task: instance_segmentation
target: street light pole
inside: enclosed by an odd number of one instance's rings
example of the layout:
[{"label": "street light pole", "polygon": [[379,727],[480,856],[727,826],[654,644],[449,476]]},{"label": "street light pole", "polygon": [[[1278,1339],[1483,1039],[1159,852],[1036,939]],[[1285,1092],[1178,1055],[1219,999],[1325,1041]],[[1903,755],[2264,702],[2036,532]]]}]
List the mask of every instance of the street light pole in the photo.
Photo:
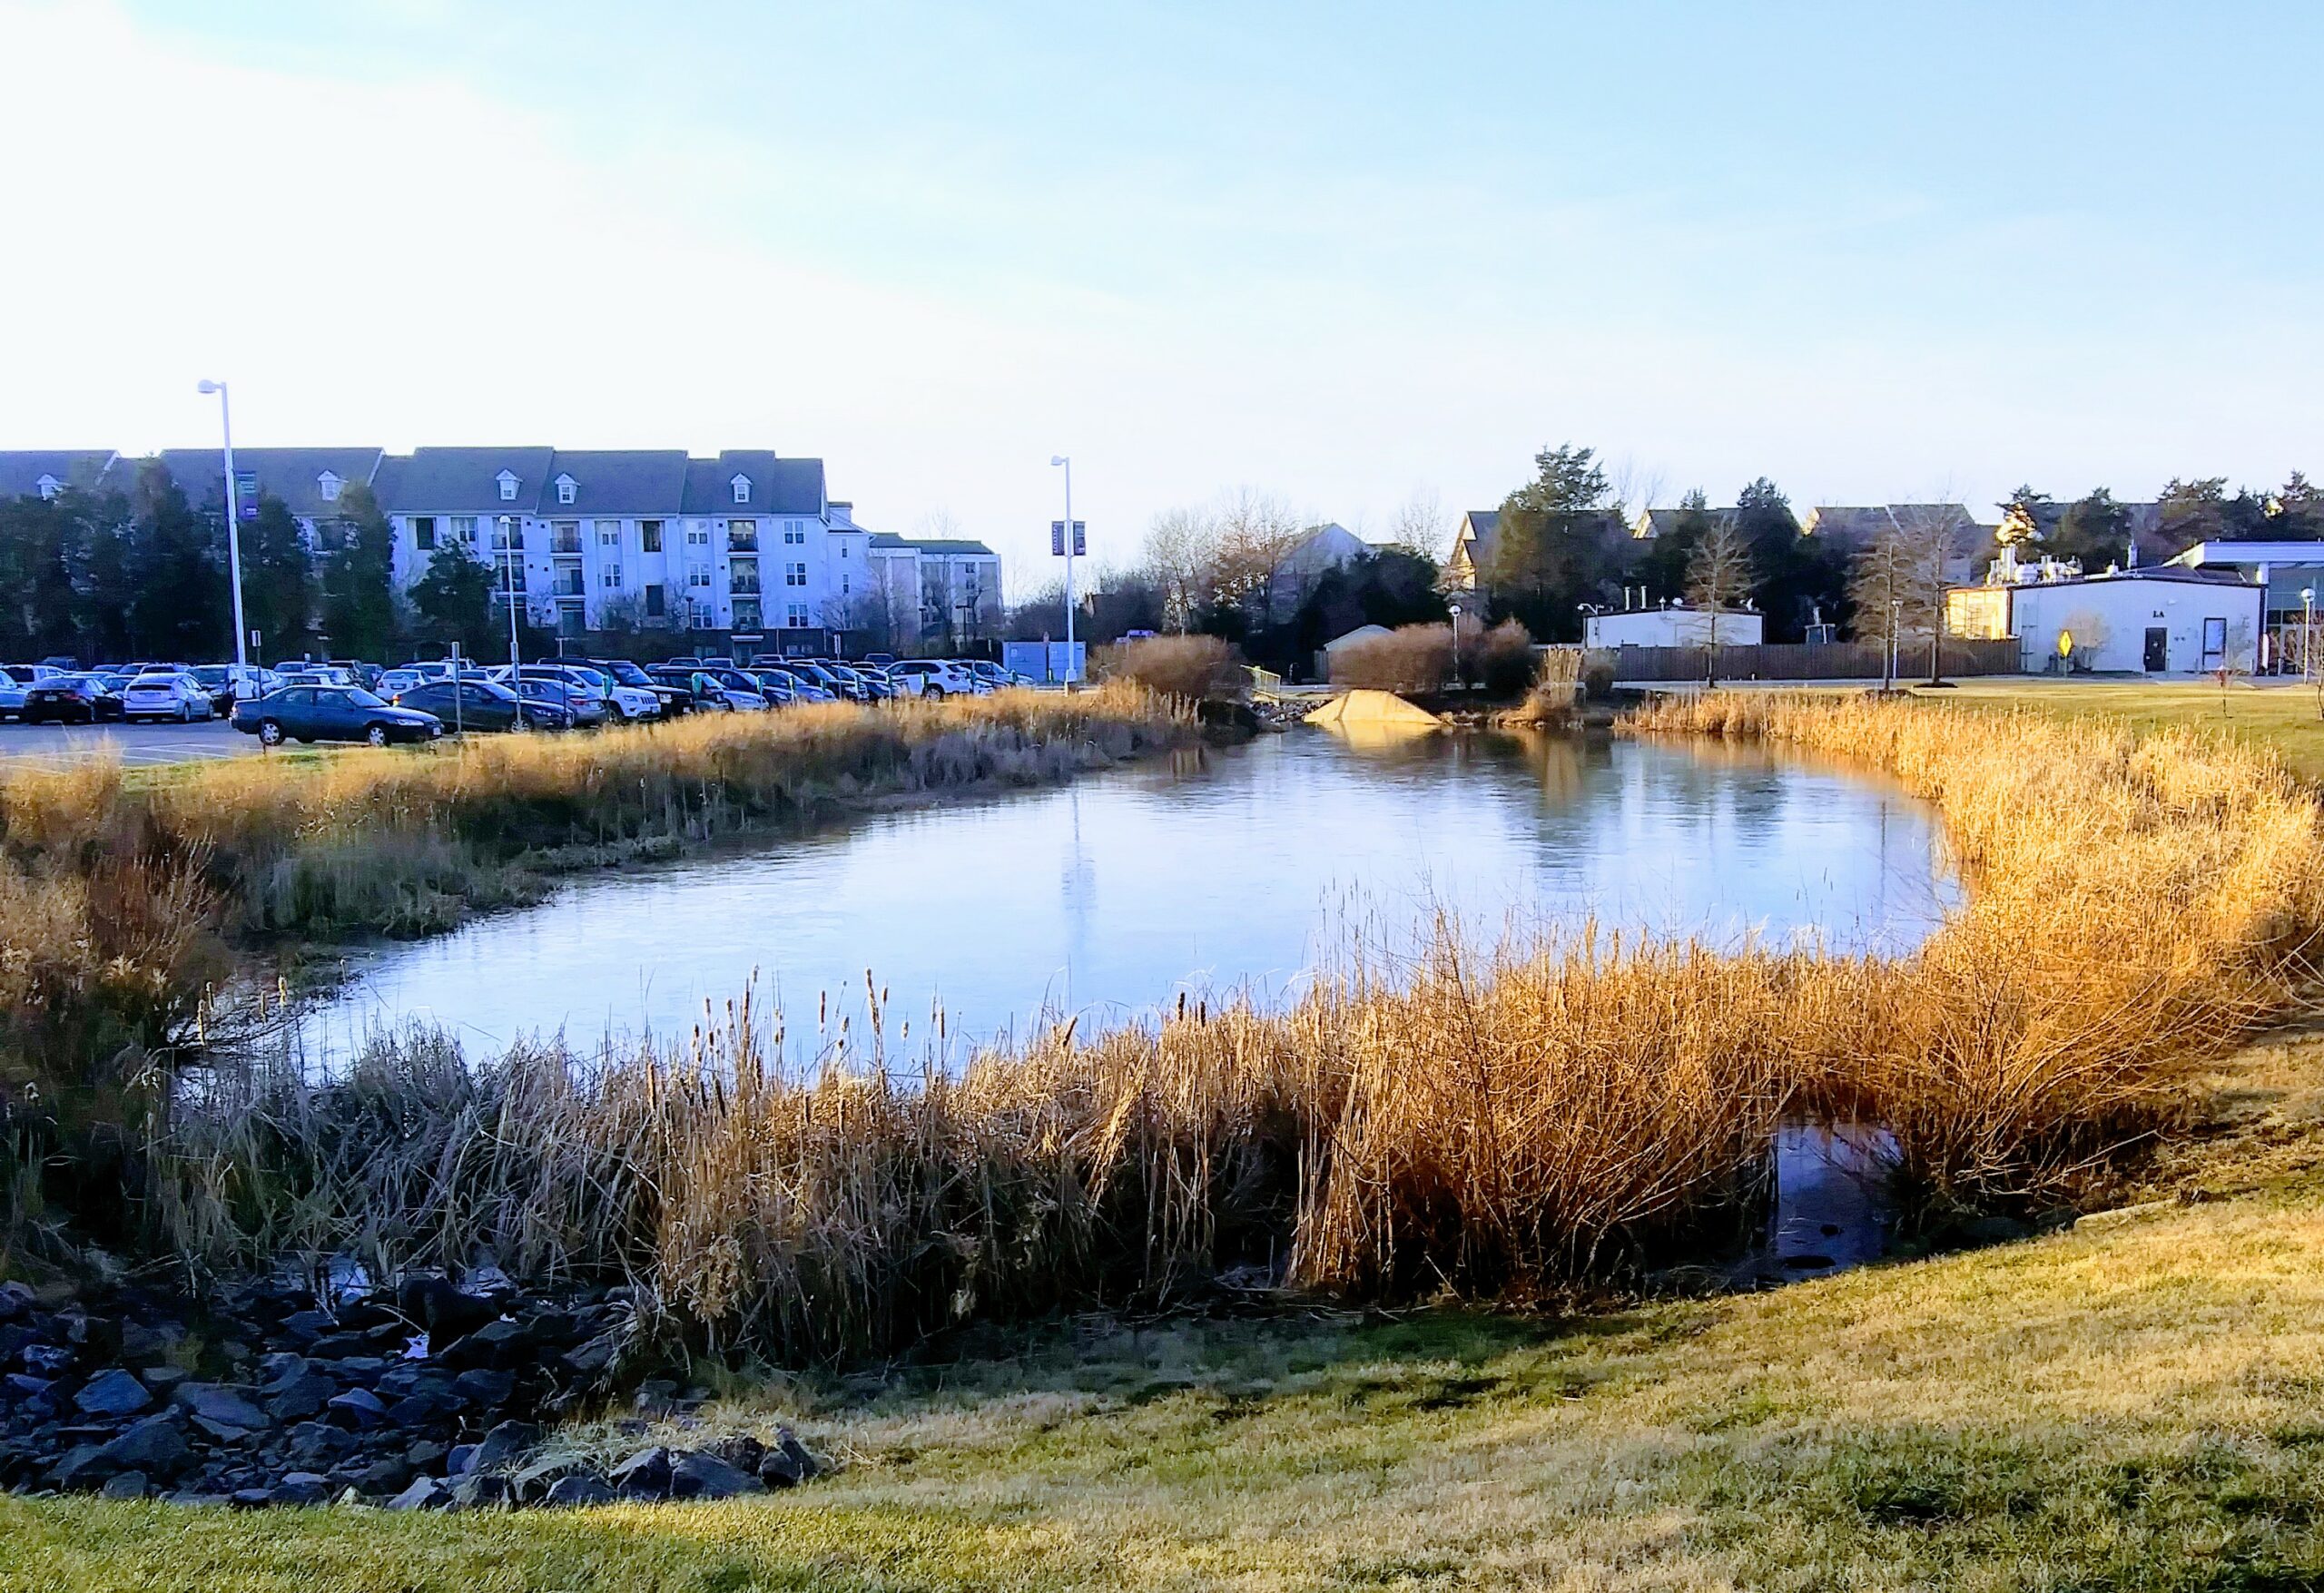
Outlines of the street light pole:
[{"label": "street light pole", "polygon": [[229,544],[237,686],[241,684],[248,670],[247,641],[239,545],[239,501],[231,441],[228,384],[205,379],[197,385],[202,394],[217,394],[221,406],[224,501]]},{"label": "street light pole", "polygon": [[1051,466],[1063,467],[1065,510],[1063,548],[1065,562],[1065,634],[1067,649],[1067,671],[1066,690],[1069,693],[1075,688],[1077,673],[1074,667],[1075,617],[1076,605],[1073,570],[1074,546],[1074,527],[1071,508],[1071,476],[1069,457],[1059,455],[1052,457]]},{"label": "street light pole", "polygon": [[527,727],[523,700],[518,639],[516,548],[516,534],[509,515],[497,516],[507,573],[507,601],[509,625],[510,690],[517,695],[517,706],[513,729],[522,731]]}]

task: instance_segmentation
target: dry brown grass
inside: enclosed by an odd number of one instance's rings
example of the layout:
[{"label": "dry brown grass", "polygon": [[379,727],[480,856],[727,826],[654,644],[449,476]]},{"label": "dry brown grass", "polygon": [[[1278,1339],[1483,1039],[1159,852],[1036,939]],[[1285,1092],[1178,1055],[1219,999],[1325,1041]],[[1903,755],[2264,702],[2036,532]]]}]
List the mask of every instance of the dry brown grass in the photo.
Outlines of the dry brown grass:
[{"label": "dry brown grass", "polygon": [[1097,679],[1130,681],[1164,698],[1186,702],[1239,701],[1249,695],[1249,671],[1237,647],[1219,637],[1198,634],[1149,636],[1096,650],[1092,668]]},{"label": "dry brown grass", "polygon": [[1332,656],[1332,683],[1352,687],[1424,693],[1439,693],[1456,681],[1480,686],[1497,697],[1513,695],[1526,688],[1534,672],[1531,635],[1515,621],[1506,621],[1488,630],[1472,618],[1462,619],[1457,657],[1451,624],[1413,624],[1344,646]]},{"label": "dry brown grass", "polygon": [[344,1086],[265,1088],[184,1118],[159,1160],[174,1232],[188,1252],[224,1262],[358,1244],[380,1265],[458,1262],[485,1245],[524,1272],[625,1274],[648,1283],[679,1332],[790,1358],[880,1352],[974,1316],[1016,1317],[1068,1305],[1159,1303],[1217,1270],[1255,1263],[1306,1287],[1367,1298],[1528,1293],[1734,1238],[1754,1220],[1770,1134],[1786,1114],[1880,1120],[1896,1135],[1905,1185],[1927,1205],[2029,1207],[2069,1198],[2091,1169],[2172,1125],[2189,1102],[2189,1070],[2284,1000],[2320,919],[2316,802],[2260,757],[2191,735],[2153,740],[2014,716],[1977,722],[1913,705],[1736,693],[1662,708],[1639,731],[1748,737],[1859,757],[1935,801],[1974,888],[1969,904],[1913,955],[1898,959],[1583,939],[1506,949],[1480,962],[1447,934],[1412,969],[1354,966],[1285,1011],[1185,1009],[1158,1024],[1084,1037],[1068,1028],[948,1077],[891,1077],[876,1036],[825,1039],[811,1077],[789,1077],[770,1060],[775,1043],[741,1021],[675,1054],[643,1050],[593,1063],[530,1052],[476,1067],[425,1038],[386,1045]]}]

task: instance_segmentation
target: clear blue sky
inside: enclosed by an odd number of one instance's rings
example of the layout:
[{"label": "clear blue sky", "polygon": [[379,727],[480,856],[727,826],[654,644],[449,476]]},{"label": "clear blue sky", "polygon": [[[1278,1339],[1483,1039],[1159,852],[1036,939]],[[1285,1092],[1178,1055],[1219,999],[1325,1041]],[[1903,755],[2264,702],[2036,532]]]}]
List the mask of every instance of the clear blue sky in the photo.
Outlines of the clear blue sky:
[{"label": "clear blue sky", "polygon": [[86,3],[0,0],[0,58],[15,64],[0,127],[18,224],[36,205],[54,226],[0,252],[0,301],[10,306],[0,446],[185,444],[210,435],[195,377],[228,375],[245,440],[767,446],[821,456],[868,524],[907,532],[940,511],[1009,556],[1013,587],[1040,580],[1057,450],[1071,452],[1096,552],[1127,554],[1155,510],[1244,485],[1383,532],[1414,492],[1433,492],[1446,516],[1499,500],[1545,441],[1594,443],[1659,501],[1769,474],[1805,506],[1950,492],[1984,505],[2016,483],[2144,497],[2174,473],[2270,484],[2297,465],[2319,471],[2319,62],[2324,7],[2246,5],[776,5]]}]

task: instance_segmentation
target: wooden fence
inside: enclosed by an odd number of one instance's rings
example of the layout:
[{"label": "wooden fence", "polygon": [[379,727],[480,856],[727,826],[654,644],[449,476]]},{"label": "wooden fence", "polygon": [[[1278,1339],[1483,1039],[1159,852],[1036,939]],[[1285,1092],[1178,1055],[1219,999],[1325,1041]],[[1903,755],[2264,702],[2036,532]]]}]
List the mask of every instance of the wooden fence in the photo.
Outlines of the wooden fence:
[{"label": "wooden fence", "polygon": [[[1620,683],[1688,682],[1706,680],[1881,680],[1885,674],[1886,649],[1876,643],[1845,643],[1720,645],[1714,663],[1707,647],[1624,646],[1595,651],[1591,662],[1610,661],[1614,680]],[[1947,678],[2020,673],[2022,645],[2016,637],[1994,640],[1952,640],[1941,644],[1941,669]],[[1901,650],[1896,665],[1900,680],[1926,679],[1928,654],[1925,643]]]}]

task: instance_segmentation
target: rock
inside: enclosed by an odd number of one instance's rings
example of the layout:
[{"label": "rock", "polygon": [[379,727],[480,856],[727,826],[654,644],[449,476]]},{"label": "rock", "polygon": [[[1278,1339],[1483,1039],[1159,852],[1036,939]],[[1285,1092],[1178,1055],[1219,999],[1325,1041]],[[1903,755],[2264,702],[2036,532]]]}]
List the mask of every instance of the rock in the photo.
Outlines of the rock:
[{"label": "rock", "polygon": [[677,1384],[666,1380],[649,1380],[641,1384],[633,1401],[633,1408],[643,1416],[669,1415],[676,1407]]},{"label": "rock", "polygon": [[106,1463],[159,1477],[175,1477],[192,1462],[192,1451],[175,1423],[166,1416],[153,1416],[136,1422],[103,1446],[102,1451]]},{"label": "rock", "polygon": [[68,1492],[88,1490],[118,1468],[104,1459],[102,1446],[90,1443],[74,1445],[49,1471],[48,1478],[54,1487]]},{"label": "rock", "polygon": [[266,1409],[275,1421],[285,1423],[302,1421],[322,1413],[339,1393],[338,1383],[329,1376],[305,1369],[274,1385],[267,1394]]},{"label": "rock", "polygon": [[260,1392],[266,1394],[274,1393],[312,1372],[312,1362],[305,1356],[293,1352],[277,1352],[263,1354],[259,1358]]},{"label": "rock", "polygon": [[473,1444],[454,1445],[448,1451],[447,1462],[447,1476],[455,1478],[466,1474],[473,1466],[477,1446]]},{"label": "rock", "polygon": [[442,1443],[428,1440],[414,1442],[405,1452],[405,1460],[417,1470],[426,1470],[443,1463],[450,1451]]},{"label": "rock", "polygon": [[398,1400],[387,1407],[386,1419],[389,1424],[405,1429],[419,1428],[451,1412],[457,1407],[454,1401],[444,1396],[423,1392],[411,1394]]},{"label": "rock", "polygon": [[377,1396],[367,1390],[357,1388],[342,1392],[329,1400],[325,1417],[339,1425],[356,1431],[368,1431],[380,1424],[386,1415],[386,1407]]},{"label": "rock", "polygon": [[306,1345],[306,1353],[315,1359],[334,1361],[344,1357],[367,1355],[373,1348],[372,1342],[361,1332],[340,1332],[323,1335]]},{"label": "rock", "polygon": [[487,1410],[496,1409],[508,1401],[515,1391],[515,1378],[512,1372],[495,1369],[477,1368],[462,1372],[454,1381],[452,1388],[456,1395]]},{"label": "rock", "polygon": [[106,1480],[99,1490],[101,1497],[107,1500],[143,1500],[151,1490],[149,1480],[143,1473],[132,1470],[119,1473]]},{"label": "rock", "polygon": [[615,1466],[608,1476],[608,1482],[621,1497],[630,1499],[661,1500],[670,1495],[673,1470],[673,1456],[665,1447],[656,1446],[637,1451]]},{"label": "rock", "polygon": [[329,1502],[334,1491],[330,1478],[318,1473],[301,1471],[286,1474],[271,1491],[271,1502],[281,1505],[301,1507],[316,1506]]},{"label": "rock", "polygon": [[606,1334],[592,1339],[566,1352],[560,1359],[567,1372],[579,1378],[593,1379],[605,1372],[615,1358],[619,1342],[615,1335]]},{"label": "rock", "polygon": [[448,1508],[451,1501],[450,1491],[442,1481],[432,1478],[421,1477],[412,1482],[387,1504],[386,1509],[401,1511],[422,1510],[438,1510]]},{"label": "rock", "polygon": [[806,1449],[787,1427],[780,1427],[774,1446],[768,1449],[756,1471],[760,1480],[770,1488],[788,1488],[810,1480],[823,1469],[822,1462]]},{"label": "rock", "polygon": [[265,1430],[272,1424],[270,1416],[238,1390],[221,1384],[185,1382],[172,1391],[173,1402],[212,1429],[222,1427],[245,1432]]},{"label": "rock", "polygon": [[19,1372],[0,1377],[0,1398],[10,1403],[49,1399],[55,1387],[54,1380]]},{"label": "rock", "polygon": [[133,1373],[116,1367],[97,1375],[74,1394],[73,1401],[75,1407],[88,1415],[108,1418],[127,1417],[145,1409],[152,1401],[152,1393]]},{"label": "rock", "polygon": [[618,1497],[606,1482],[594,1476],[584,1473],[563,1477],[550,1487],[541,1502],[551,1508],[572,1508],[611,1504]]},{"label": "rock", "polygon": [[407,1277],[397,1285],[397,1306],[403,1316],[427,1331],[433,1344],[445,1344],[471,1333],[498,1315],[497,1308],[485,1298],[461,1290],[441,1277]]},{"label": "rock", "polygon": [[374,1462],[355,1474],[354,1485],[363,1495],[371,1496],[398,1494],[412,1481],[415,1469],[408,1460],[400,1457],[390,1457]]},{"label": "rock", "polygon": [[119,1330],[122,1357],[129,1363],[142,1365],[159,1359],[176,1342],[182,1340],[182,1329],[176,1323],[156,1325],[133,1320],[121,1322]]},{"label": "rock", "polygon": [[461,1509],[479,1509],[501,1507],[512,1501],[507,1478],[497,1473],[472,1471],[459,1479],[451,1486],[451,1508]]},{"label": "rock", "polygon": [[488,1323],[446,1346],[438,1359],[456,1371],[480,1368],[506,1368],[517,1363],[531,1345],[528,1329],[512,1321],[502,1320]]},{"label": "rock", "polygon": [[322,1312],[310,1309],[294,1313],[284,1319],[282,1326],[285,1332],[297,1341],[310,1343],[330,1331],[334,1325],[331,1319]]},{"label": "rock", "polygon": [[34,1307],[37,1297],[29,1286],[20,1282],[12,1281],[0,1283],[0,1323],[15,1322],[29,1314]]},{"label": "rock", "polygon": [[110,1360],[119,1356],[122,1350],[122,1335],[119,1323],[113,1318],[75,1313],[60,1318],[67,1342],[86,1358]]},{"label": "rock", "polygon": [[518,1504],[538,1503],[558,1480],[584,1469],[578,1457],[567,1456],[533,1462],[517,1471],[511,1480],[512,1492]]},{"label": "rock", "polygon": [[740,1471],[753,1475],[757,1473],[766,1452],[765,1447],[755,1436],[746,1433],[734,1433],[716,1440],[705,1446],[704,1451]]},{"label": "rock", "polygon": [[181,1490],[165,1496],[162,1502],[174,1507],[216,1508],[228,1506],[231,1501],[227,1494],[188,1490]]},{"label": "rock", "polygon": [[763,1486],[755,1476],[742,1471],[712,1454],[703,1451],[688,1451],[674,1460],[671,1477],[671,1497],[681,1500],[720,1500],[763,1491]]},{"label": "rock", "polygon": [[498,1423],[488,1431],[472,1455],[468,1470],[472,1471],[496,1470],[507,1466],[540,1443],[542,1430],[531,1422],[508,1421]]},{"label": "rock", "polygon": [[20,1358],[26,1371],[35,1375],[49,1378],[61,1377],[70,1372],[76,1359],[72,1350],[60,1346],[35,1342],[27,1344],[20,1351]]},{"label": "rock", "polygon": [[261,1487],[247,1487],[234,1490],[228,1497],[228,1501],[232,1508],[239,1509],[255,1509],[267,1508],[276,1502],[273,1490]]},{"label": "rock", "polygon": [[167,1397],[190,1379],[190,1374],[184,1369],[172,1365],[156,1365],[144,1368],[140,1374],[146,1386],[158,1395]]}]

